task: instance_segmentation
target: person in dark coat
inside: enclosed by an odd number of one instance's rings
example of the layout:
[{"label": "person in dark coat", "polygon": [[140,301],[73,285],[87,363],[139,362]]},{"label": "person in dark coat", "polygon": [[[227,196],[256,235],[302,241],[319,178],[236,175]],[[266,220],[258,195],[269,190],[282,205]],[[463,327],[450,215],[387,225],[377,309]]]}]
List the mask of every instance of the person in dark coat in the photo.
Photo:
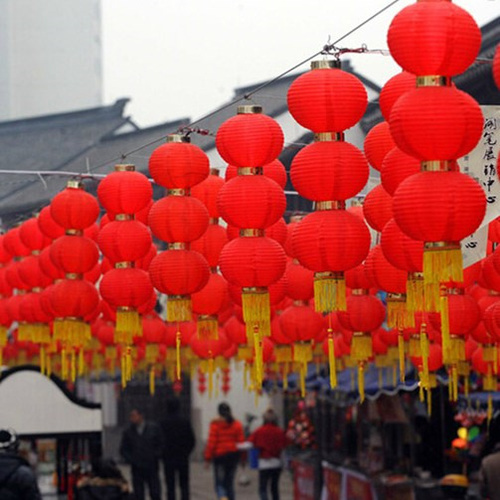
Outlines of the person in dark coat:
[{"label": "person in dark coat", "polygon": [[92,471],[92,476],[83,478],[77,483],[76,490],[76,500],[124,500],[131,499],[130,489],[128,484],[115,463],[112,459],[100,458],[93,464]]},{"label": "person in dark coat", "polygon": [[159,460],[162,454],[162,435],[160,427],[154,422],[146,421],[142,412],[137,409],[133,409],[130,413],[130,426],[126,428],[122,436],[120,447],[120,453],[126,462],[130,464],[132,477],[133,490],[137,500],[145,500],[145,484],[148,484],[149,494],[152,500],[161,500],[161,488],[159,476]]},{"label": "person in dark coat", "polygon": [[189,488],[189,457],[193,450],[195,445],[195,438],[191,422],[186,418],[180,415],[180,401],[175,398],[167,401],[167,418],[161,422],[164,440],[163,457],[165,477],[167,489],[167,500],[176,500],[176,475],[177,477],[181,495],[181,500],[189,500],[190,495]]},{"label": "person in dark coat", "polygon": [[19,441],[15,432],[11,430],[0,430],[0,499],[5,500],[41,500],[41,494],[39,490],[35,474],[27,461],[18,455],[17,450],[19,445]]}]

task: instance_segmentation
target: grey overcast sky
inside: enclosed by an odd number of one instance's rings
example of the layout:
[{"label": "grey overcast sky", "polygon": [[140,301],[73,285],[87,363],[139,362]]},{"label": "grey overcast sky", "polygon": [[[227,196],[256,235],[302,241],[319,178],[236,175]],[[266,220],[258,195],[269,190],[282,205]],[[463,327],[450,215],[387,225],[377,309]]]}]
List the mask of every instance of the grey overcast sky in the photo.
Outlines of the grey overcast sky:
[{"label": "grey overcast sky", "polygon": [[[231,99],[235,88],[268,81],[319,51],[325,44],[336,40],[389,4],[390,0],[178,0],[102,0],[102,29],[104,76],[104,103],[109,104],[122,97],[130,97],[131,101],[126,110],[141,127],[186,117],[196,120]],[[395,14],[415,0],[399,0],[395,5],[338,44],[342,48],[359,48],[364,44],[370,49],[387,49],[386,36],[388,27]],[[356,71],[381,86],[400,69],[389,56],[376,54],[347,55]],[[467,10],[481,26],[500,15],[500,0],[454,0],[455,4]],[[304,64],[293,72],[306,71],[310,64]]]}]

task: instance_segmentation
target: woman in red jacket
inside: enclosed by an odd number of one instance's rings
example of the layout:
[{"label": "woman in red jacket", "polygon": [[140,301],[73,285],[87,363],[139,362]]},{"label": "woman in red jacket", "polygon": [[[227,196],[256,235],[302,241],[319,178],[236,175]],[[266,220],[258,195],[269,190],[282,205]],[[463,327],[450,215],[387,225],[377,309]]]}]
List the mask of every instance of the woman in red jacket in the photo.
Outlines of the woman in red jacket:
[{"label": "woman in red jacket", "polygon": [[268,500],[267,490],[270,484],[271,496],[272,500],[279,500],[279,479],[282,468],[281,453],[288,444],[285,431],[278,426],[278,421],[277,416],[272,409],[268,409],[263,416],[263,425],[256,430],[248,439],[259,451],[258,470],[259,468],[259,495],[261,500]]},{"label": "woman in red jacket", "polygon": [[219,418],[213,420],[210,425],[208,440],[205,452],[205,460],[213,462],[215,486],[217,496],[221,500],[234,500],[235,496],[234,491],[234,479],[240,455],[236,445],[244,441],[243,425],[233,417],[230,406],[225,402],[219,404],[218,408]]}]

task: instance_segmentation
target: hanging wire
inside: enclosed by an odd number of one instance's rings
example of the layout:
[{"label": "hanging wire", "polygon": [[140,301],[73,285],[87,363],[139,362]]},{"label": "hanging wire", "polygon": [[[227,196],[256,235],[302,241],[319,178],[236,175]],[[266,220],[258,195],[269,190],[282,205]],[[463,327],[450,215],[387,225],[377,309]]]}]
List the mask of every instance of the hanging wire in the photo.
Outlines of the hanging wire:
[{"label": "hanging wire", "polygon": [[[325,45],[322,49],[291,67],[270,80],[260,85],[250,92],[235,98],[231,101],[185,126],[178,129],[177,133],[185,134],[185,128],[191,129],[200,122],[206,120],[230,107],[244,100],[251,100],[252,96],[259,92],[263,89],[279,80],[301,66],[305,64],[314,58],[326,53],[325,51],[333,50],[336,44],[340,42],[370,22],[401,0],[393,0],[388,4],[329,45]],[[129,156],[143,149],[153,145],[165,139],[168,134],[163,135],[121,155],[110,159],[89,169],[89,171],[97,170],[109,164],[119,160],[123,161]]]}]

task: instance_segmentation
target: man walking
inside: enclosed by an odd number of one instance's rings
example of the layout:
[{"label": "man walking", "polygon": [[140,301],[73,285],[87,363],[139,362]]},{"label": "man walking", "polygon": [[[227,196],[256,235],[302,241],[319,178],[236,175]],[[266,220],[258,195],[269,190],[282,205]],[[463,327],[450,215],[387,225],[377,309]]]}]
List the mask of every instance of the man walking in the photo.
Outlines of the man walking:
[{"label": "man walking", "polygon": [[152,422],[146,421],[142,412],[137,409],[133,409],[130,413],[130,424],[123,433],[120,448],[120,453],[127,463],[131,464],[132,483],[135,496],[137,500],[145,500],[145,484],[147,484],[151,500],[161,500],[161,488],[159,476],[159,460],[162,450],[162,436],[161,431],[158,425]]},{"label": "man walking", "polygon": [[179,399],[171,399],[167,401],[167,418],[161,424],[164,440],[163,456],[165,477],[167,488],[167,500],[176,500],[176,476],[177,476],[181,494],[181,500],[189,500],[189,456],[193,450],[195,445],[195,438],[191,423],[188,419],[180,415],[180,403]]}]

